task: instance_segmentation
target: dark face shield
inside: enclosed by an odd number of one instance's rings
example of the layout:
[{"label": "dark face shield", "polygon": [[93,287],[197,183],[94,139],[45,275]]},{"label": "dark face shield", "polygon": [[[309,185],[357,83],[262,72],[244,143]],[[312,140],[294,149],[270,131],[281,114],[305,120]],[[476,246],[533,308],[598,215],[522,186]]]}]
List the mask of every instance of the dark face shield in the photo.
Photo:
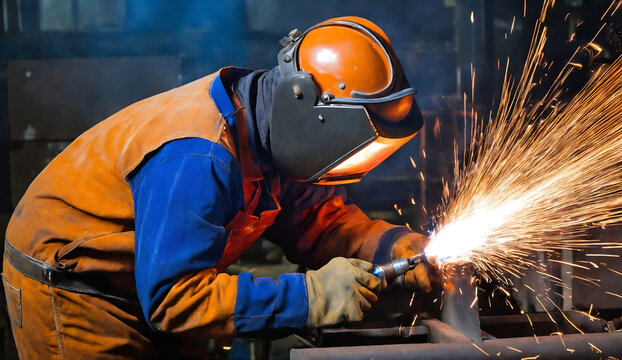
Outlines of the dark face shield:
[{"label": "dark face shield", "polygon": [[300,71],[284,76],[275,91],[271,129],[271,150],[275,164],[282,173],[297,180],[320,184],[339,184],[356,182],[414,136],[421,127],[423,122],[419,109],[413,98],[404,118],[398,120],[383,116],[382,112],[374,113],[377,105],[399,100],[408,96],[412,97],[414,90],[410,89],[381,98],[369,99],[326,99],[327,103],[320,101],[315,85],[309,74]]}]

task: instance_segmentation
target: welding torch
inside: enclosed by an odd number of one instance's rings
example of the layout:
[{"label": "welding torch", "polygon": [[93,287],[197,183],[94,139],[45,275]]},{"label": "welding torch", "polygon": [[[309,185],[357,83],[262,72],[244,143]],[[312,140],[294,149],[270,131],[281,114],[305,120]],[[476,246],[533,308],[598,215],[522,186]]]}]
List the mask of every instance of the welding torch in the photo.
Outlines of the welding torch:
[{"label": "welding torch", "polygon": [[371,273],[380,279],[386,281],[384,282],[389,283],[399,276],[404,274],[408,271],[413,269],[419,264],[427,261],[425,254],[420,254],[410,258],[402,258],[394,260],[387,264],[379,265],[375,265],[372,270]]}]

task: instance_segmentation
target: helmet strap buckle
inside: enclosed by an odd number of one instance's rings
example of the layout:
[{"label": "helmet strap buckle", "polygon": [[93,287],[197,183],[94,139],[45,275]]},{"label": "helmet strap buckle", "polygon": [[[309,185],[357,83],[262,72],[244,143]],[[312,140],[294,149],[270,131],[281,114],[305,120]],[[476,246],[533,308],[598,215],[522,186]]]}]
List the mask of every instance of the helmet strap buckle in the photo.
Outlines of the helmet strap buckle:
[{"label": "helmet strap buckle", "polygon": [[279,42],[283,47],[285,47],[292,43],[296,41],[301,38],[303,34],[296,28],[289,32],[287,36],[283,37]]}]

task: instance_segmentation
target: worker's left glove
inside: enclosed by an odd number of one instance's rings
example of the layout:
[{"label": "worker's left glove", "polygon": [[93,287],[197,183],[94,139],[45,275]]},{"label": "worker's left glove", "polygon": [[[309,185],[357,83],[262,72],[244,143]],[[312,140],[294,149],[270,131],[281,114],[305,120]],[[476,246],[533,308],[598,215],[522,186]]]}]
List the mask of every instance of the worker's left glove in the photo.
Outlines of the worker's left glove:
[{"label": "worker's left glove", "polygon": [[307,271],[306,276],[308,299],[308,311],[307,326],[314,328],[334,325],[346,322],[354,322],[361,321],[364,315],[378,299],[376,293],[380,287],[380,280],[369,272],[374,265],[365,261],[357,259],[347,259],[339,257],[333,259],[317,271]]},{"label": "worker's left glove", "polygon": [[[429,238],[421,234],[412,232],[413,233],[408,233],[399,238],[393,245],[391,253],[392,260],[403,258],[411,258],[417,255],[422,254],[429,241]],[[430,292],[432,288],[430,278],[430,274],[434,273],[434,269],[432,269],[430,264],[424,263],[419,263],[414,269],[407,272],[403,276],[406,287],[413,290],[421,290],[425,292]]]}]

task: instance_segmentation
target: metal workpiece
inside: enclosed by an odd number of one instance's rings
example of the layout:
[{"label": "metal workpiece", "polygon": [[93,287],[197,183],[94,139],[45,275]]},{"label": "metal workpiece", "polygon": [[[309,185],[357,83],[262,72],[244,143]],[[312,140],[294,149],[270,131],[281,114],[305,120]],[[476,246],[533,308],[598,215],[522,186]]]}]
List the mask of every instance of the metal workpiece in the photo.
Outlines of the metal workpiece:
[{"label": "metal workpiece", "polygon": [[601,359],[609,357],[622,358],[622,333],[598,333],[594,334],[575,334],[558,336],[528,337],[486,340],[482,344],[464,343],[451,343],[435,344],[431,343],[413,344],[344,347],[297,349],[291,349],[290,354],[290,360],[323,360],[327,359],[356,360],[370,359],[379,360],[401,360],[412,359],[441,360],[447,359],[452,360],[459,359],[464,360],[494,358],[513,360],[539,356],[538,359]]},{"label": "metal workpiece", "polygon": [[471,343],[471,340],[464,335],[445,323],[436,319],[430,318],[432,319],[425,319],[421,320],[422,325],[428,329],[429,339],[429,343]]},{"label": "metal workpiece", "polygon": [[443,305],[441,311],[441,320],[449,325],[464,335],[472,341],[478,343],[482,342],[481,335],[477,294],[477,287],[475,283],[474,272],[473,268],[471,264],[465,263],[445,267],[442,269],[443,283]]},{"label": "metal workpiece", "polygon": [[358,346],[362,344],[368,345],[381,345],[407,343],[421,343],[426,342],[429,338],[428,327],[424,326],[397,326],[393,327],[368,328],[360,329],[349,329],[339,328],[321,329],[319,337],[319,347],[345,346]]}]

